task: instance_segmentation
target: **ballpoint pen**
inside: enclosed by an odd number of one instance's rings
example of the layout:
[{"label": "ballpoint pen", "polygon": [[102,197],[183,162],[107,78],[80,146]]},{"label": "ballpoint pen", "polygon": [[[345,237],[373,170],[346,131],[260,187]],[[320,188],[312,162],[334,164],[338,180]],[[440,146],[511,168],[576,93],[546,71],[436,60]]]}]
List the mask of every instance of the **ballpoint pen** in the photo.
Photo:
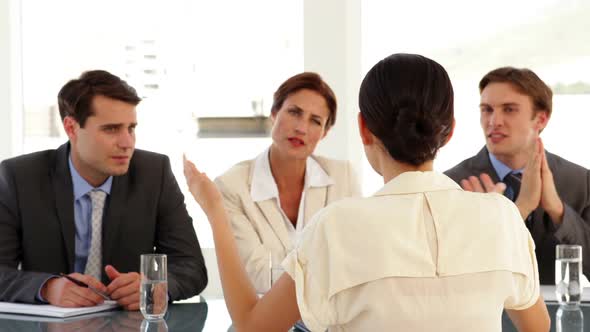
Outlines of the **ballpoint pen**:
[{"label": "ballpoint pen", "polygon": [[89,289],[100,296],[105,300],[111,300],[111,298],[105,293],[83,282],[63,273],[60,273],[60,276],[65,278],[72,282],[81,287],[87,288]]}]

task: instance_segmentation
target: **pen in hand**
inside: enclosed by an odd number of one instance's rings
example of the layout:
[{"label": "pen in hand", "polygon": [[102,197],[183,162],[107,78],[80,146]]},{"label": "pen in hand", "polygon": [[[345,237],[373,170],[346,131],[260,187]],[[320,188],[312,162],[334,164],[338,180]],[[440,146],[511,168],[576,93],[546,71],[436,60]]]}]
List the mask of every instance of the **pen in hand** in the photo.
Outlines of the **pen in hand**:
[{"label": "pen in hand", "polygon": [[60,273],[60,276],[65,278],[77,285],[81,287],[87,288],[89,289],[100,296],[105,300],[106,300],[110,301],[111,299],[107,294],[83,282],[63,273]]}]

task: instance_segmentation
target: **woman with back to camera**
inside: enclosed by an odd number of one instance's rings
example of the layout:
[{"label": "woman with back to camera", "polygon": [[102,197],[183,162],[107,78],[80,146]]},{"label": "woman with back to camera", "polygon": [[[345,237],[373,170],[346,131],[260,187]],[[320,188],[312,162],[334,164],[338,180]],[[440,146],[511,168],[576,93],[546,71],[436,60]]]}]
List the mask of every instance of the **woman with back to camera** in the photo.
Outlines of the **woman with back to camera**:
[{"label": "woman with back to camera", "polygon": [[272,144],[254,159],[238,163],[215,180],[223,198],[237,245],[240,258],[258,293],[266,292],[270,286],[270,266],[279,267],[288,252],[293,249],[296,239],[314,214],[328,204],[345,197],[360,196],[359,185],[349,162],[334,160],[313,155],[316,146],[334,124],[336,119],[337,103],[333,91],[317,73],[305,72],[288,79],[280,85],[274,95],[271,111],[272,129]]},{"label": "woman with back to camera", "polygon": [[437,152],[451,137],[454,125],[452,85],[446,72],[438,63],[419,55],[395,54],[380,61],[368,72],[361,85],[359,97],[359,130],[367,158],[374,169],[383,177],[385,186],[371,197],[341,200],[321,210],[307,227],[295,248],[282,263],[286,272],[263,298],[258,299],[239,261],[235,244],[220,195],[213,183],[190,162],[185,160],[185,173],[191,192],[206,213],[212,226],[225,301],[237,331],[273,331],[286,330],[301,317],[312,331],[500,331],[502,310],[506,309],[519,331],[549,331],[549,317],[543,300],[540,296],[534,245],[515,205],[502,195],[466,192],[442,173],[433,172],[433,160]]}]

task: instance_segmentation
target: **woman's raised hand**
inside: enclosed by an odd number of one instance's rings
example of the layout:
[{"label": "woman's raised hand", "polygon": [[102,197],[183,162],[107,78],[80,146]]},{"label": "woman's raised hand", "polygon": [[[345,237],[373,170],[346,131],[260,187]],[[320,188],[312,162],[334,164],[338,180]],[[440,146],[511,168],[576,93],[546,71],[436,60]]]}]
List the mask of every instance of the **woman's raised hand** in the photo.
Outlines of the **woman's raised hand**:
[{"label": "woman's raised hand", "polygon": [[194,198],[208,217],[212,216],[216,213],[223,212],[223,203],[221,195],[215,184],[211,181],[205,173],[199,171],[193,163],[187,159],[183,154],[184,173],[189,189]]}]

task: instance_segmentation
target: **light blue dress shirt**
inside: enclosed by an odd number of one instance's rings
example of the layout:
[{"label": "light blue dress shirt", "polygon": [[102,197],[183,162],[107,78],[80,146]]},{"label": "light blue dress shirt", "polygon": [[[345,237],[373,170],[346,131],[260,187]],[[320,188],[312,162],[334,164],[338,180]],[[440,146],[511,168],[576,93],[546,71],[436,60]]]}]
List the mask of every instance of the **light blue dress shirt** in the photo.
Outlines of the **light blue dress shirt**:
[{"label": "light blue dress shirt", "polygon": [[75,238],[75,256],[74,271],[80,273],[84,273],[85,268],[90,247],[92,232],[91,222],[92,204],[89,194],[89,192],[95,189],[100,190],[110,195],[113,177],[111,176],[100,186],[96,188],[91,185],[78,173],[73,164],[70,156],[68,159],[70,172],[72,177],[74,200]]},{"label": "light blue dress shirt", "polygon": [[[112,184],[112,175],[99,187],[95,188],[82,178],[75,168],[71,160],[71,156],[68,156],[68,162],[73,184],[74,204],[75,232],[75,254],[74,271],[83,274],[85,269],[90,245],[92,232],[91,221],[92,205],[90,197],[88,193],[94,189],[101,190],[110,195]],[[38,290],[36,299],[42,303],[49,303],[41,295],[41,290],[48,280],[60,276],[51,276],[46,280]]]},{"label": "light blue dress shirt", "polygon": [[[501,182],[509,173],[522,174],[523,173],[523,169],[514,170],[509,167],[495,157],[492,153],[488,152],[490,161]],[[514,193],[511,187],[506,188],[505,196],[509,197],[514,197]]]}]

